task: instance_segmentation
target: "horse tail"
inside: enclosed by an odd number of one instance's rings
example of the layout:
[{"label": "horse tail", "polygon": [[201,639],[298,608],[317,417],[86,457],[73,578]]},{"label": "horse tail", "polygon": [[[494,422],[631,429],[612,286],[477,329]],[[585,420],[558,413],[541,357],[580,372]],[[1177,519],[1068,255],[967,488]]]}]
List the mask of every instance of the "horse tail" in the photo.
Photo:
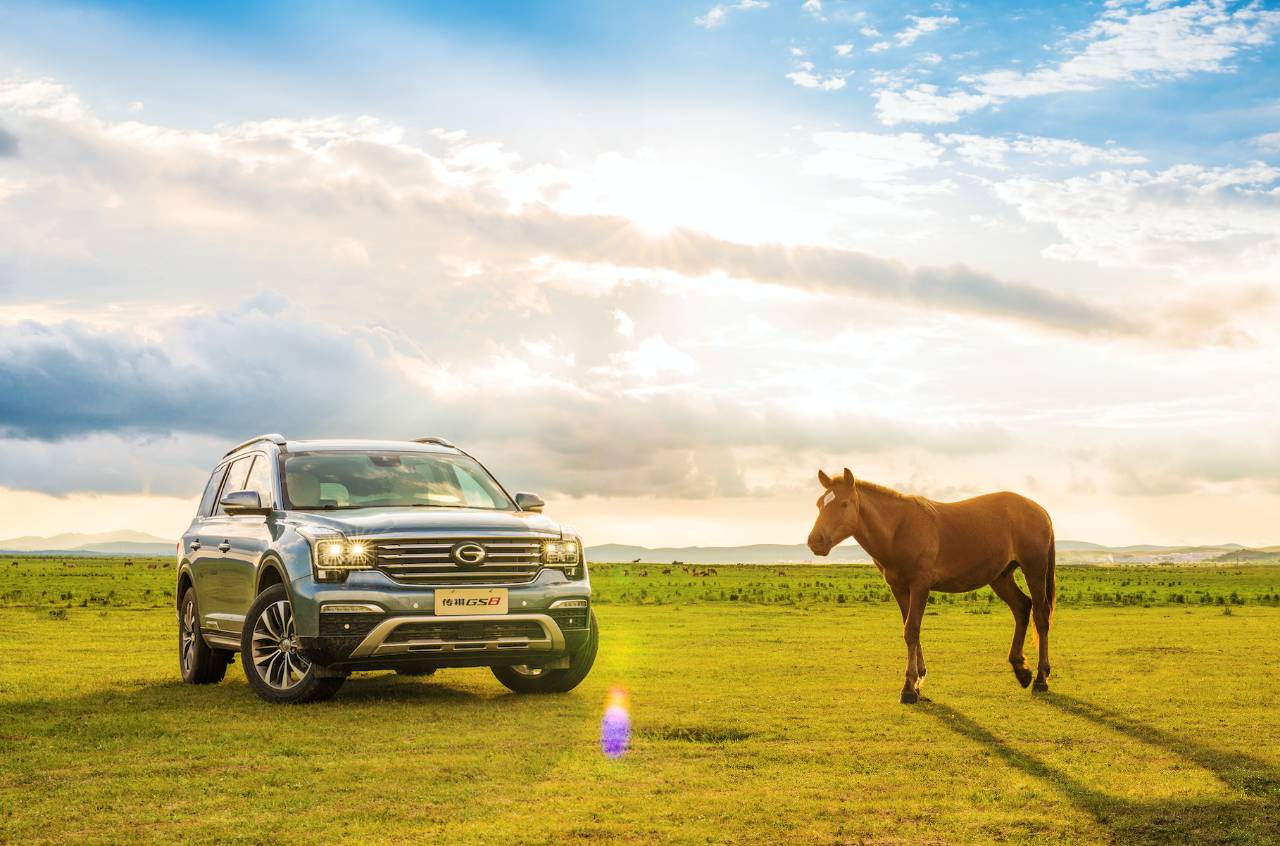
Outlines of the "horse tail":
[{"label": "horse tail", "polygon": [[1046,604],[1051,617],[1056,604],[1056,553],[1055,540],[1051,534],[1047,557],[1047,566],[1045,586]]}]

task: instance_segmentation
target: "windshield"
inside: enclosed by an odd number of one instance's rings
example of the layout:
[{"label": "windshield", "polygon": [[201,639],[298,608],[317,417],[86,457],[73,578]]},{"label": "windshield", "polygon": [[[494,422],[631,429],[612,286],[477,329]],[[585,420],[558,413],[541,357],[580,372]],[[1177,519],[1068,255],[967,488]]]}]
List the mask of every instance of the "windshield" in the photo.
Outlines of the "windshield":
[{"label": "windshield", "polygon": [[515,510],[510,500],[479,462],[464,456],[415,452],[379,452],[344,451],[340,452],[306,452],[289,454],[284,461],[285,493],[289,506],[296,509],[330,509],[374,507],[441,507]]}]

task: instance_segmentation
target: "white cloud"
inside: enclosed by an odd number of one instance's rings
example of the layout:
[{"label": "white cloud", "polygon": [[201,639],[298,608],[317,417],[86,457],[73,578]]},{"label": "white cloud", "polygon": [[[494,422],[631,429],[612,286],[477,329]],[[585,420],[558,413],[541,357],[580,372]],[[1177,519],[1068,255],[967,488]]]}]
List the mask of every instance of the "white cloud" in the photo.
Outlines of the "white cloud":
[{"label": "white cloud", "polygon": [[895,181],[910,171],[931,168],[939,163],[945,151],[943,147],[916,133],[884,134],[857,132],[820,132],[813,139],[819,150],[805,160],[805,170],[811,173],[875,183]]},{"label": "white cloud", "polygon": [[1097,147],[1074,140],[1022,135],[1007,137],[941,133],[937,137],[940,143],[954,147],[958,156],[967,163],[998,170],[1008,169],[1007,155],[1021,156],[1023,164],[1056,166],[1069,165],[1083,167],[1100,164],[1129,165],[1145,163],[1146,158],[1132,150],[1116,146]]},{"label": "white cloud", "polygon": [[1109,171],[1057,181],[1024,176],[995,184],[995,193],[1029,220],[1053,225],[1062,239],[1044,251],[1049,258],[1093,262],[1104,266],[1162,268],[1187,278],[1203,278],[1208,272],[1223,280],[1274,283],[1280,263],[1280,168],[1257,163],[1241,168],[1211,168],[1185,164],[1160,171]]},{"label": "white cloud", "polygon": [[873,43],[868,49],[868,53],[878,53],[886,51],[891,48],[891,43],[884,41]]},{"label": "white cloud", "polygon": [[834,50],[837,56],[847,57],[853,54],[853,45],[848,43],[844,43],[842,44],[838,44],[834,46]]},{"label": "white cloud", "polygon": [[802,9],[806,12],[821,20],[826,20],[823,16],[823,11],[822,0],[803,0]]},{"label": "white cloud", "polygon": [[900,48],[911,45],[923,35],[929,33],[934,32],[946,26],[954,25],[959,22],[957,18],[948,15],[929,17],[923,17],[908,14],[907,19],[914,22],[911,26],[895,34],[894,38]]},{"label": "white cloud", "polygon": [[1272,151],[1280,151],[1280,131],[1258,135],[1251,140],[1253,144],[1262,149]]},{"label": "white cloud", "polygon": [[881,32],[873,26],[864,26],[859,29],[860,34],[868,38],[877,38],[881,37]]},{"label": "white cloud", "polygon": [[1225,0],[1199,0],[1179,5],[1111,8],[1089,27],[1065,40],[1068,46],[1085,45],[1064,61],[1044,64],[1030,71],[1003,68],[961,80],[962,86],[945,93],[931,85],[917,85],[902,91],[889,89],[877,92],[876,114],[886,126],[907,122],[940,123],[955,122],[960,116],[1010,100],[1064,92],[1091,91],[1107,83],[1127,81],[1148,84],[1198,73],[1220,73],[1235,70],[1231,62],[1242,51],[1269,43],[1280,26],[1280,11],[1261,9],[1252,3],[1229,9]]},{"label": "white cloud", "polygon": [[615,322],[615,329],[622,337],[630,339],[633,335],[635,327],[634,320],[624,311],[620,309],[613,310],[613,315]]},{"label": "white cloud", "polygon": [[845,87],[846,83],[844,76],[840,74],[824,75],[814,72],[814,66],[812,62],[800,62],[798,70],[785,74],[785,77],[799,87],[829,91],[839,90]]},{"label": "white cloud", "polygon": [[769,3],[762,0],[740,0],[740,2],[731,4],[717,4],[710,8],[705,15],[694,19],[694,23],[699,26],[710,29],[720,26],[725,22],[732,11],[737,10],[760,9],[768,8]]},{"label": "white cloud", "polygon": [[612,354],[610,367],[600,368],[599,372],[612,376],[624,374],[646,384],[655,382],[671,376],[688,377],[699,369],[696,360],[678,347],[668,342],[660,333],[646,338],[637,347]]}]

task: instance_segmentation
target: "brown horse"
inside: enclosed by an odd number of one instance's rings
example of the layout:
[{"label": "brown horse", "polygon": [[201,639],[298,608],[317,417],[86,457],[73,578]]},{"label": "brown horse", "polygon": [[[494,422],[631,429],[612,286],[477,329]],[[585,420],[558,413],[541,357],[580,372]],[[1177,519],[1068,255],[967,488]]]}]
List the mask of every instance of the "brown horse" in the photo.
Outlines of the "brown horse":
[{"label": "brown horse", "polygon": [[[826,490],[817,502],[819,514],[807,542],[814,554],[824,556],[841,541],[852,536],[871,557],[897,599],[903,618],[907,657],[906,679],[900,700],[904,703],[916,703],[926,671],[919,640],[921,624],[930,591],[968,592],[988,584],[1010,607],[1016,621],[1009,659],[1018,680],[1024,688],[1033,681],[1022,651],[1029,620],[1033,615],[1039,643],[1039,661],[1033,691],[1048,691],[1048,634],[1056,597],[1054,533],[1049,514],[1035,502],[1012,492],[992,493],[948,504],[905,494],[855,478],[847,467],[842,476],[833,480],[820,470],[817,477]],[[1012,576],[1016,567],[1022,570],[1032,597],[1023,593]]]}]

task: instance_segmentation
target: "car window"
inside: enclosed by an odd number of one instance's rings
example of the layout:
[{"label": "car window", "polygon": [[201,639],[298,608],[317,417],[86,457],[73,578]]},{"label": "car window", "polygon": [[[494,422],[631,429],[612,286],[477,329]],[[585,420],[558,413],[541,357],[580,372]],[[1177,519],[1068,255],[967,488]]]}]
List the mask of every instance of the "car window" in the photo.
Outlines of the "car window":
[{"label": "car window", "polygon": [[210,478],[202,496],[198,510],[198,517],[208,517],[213,510],[216,497],[226,474],[227,466],[223,465],[216,469]]},{"label": "car window", "polygon": [[467,505],[474,507],[494,509],[501,507],[495,496],[485,489],[477,478],[468,468],[456,464],[451,468],[455,477],[459,492]]},{"label": "car window", "polygon": [[271,461],[266,455],[258,454],[255,458],[243,489],[255,491],[259,494],[261,503],[266,506],[273,506],[273,497],[271,479]]},{"label": "car window", "polygon": [[[245,485],[247,480],[253,456],[246,456],[235,461],[230,467],[227,473],[226,483],[223,487],[221,497],[229,493],[245,489]],[[214,513],[223,516],[225,512],[219,501]]]},{"label": "car window", "polygon": [[393,507],[442,507],[508,510],[515,508],[500,487],[478,462],[468,456],[416,451],[353,451],[291,453],[284,457],[284,498],[288,507],[306,509]]}]

